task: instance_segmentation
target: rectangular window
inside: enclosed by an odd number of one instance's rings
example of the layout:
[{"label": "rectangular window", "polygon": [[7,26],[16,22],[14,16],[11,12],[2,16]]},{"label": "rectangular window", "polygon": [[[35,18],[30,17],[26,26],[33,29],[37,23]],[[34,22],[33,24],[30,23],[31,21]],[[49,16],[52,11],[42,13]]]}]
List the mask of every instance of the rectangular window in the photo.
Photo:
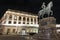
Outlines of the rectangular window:
[{"label": "rectangular window", "polygon": [[7,22],[10,24],[11,24],[11,21]]},{"label": "rectangular window", "polygon": [[14,21],[14,24],[16,24],[16,21]]}]

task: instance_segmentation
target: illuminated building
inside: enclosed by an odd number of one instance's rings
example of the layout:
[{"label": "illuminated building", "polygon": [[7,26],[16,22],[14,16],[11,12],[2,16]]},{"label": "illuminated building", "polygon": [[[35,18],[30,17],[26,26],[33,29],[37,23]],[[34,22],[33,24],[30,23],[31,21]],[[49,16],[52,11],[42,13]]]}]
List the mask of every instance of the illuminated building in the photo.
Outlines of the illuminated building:
[{"label": "illuminated building", "polygon": [[15,34],[20,35],[29,35],[29,33],[38,33],[38,16],[36,15],[32,15],[32,13],[20,11],[8,9],[2,17],[0,21],[0,34],[6,34],[17,35]]},{"label": "illuminated building", "polygon": [[59,35],[60,33],[60,24],[56,24],[57,32]]}]

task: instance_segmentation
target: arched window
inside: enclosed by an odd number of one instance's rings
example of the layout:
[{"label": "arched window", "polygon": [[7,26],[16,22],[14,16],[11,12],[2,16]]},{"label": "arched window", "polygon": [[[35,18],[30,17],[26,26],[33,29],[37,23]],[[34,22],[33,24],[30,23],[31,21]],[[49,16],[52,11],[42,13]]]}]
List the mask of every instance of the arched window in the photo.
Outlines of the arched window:
[{"label": "arched window", "polygon": [[23,21],[25,21],[25,17],[23,17]]},{"label": "arched window", "polygon": [[27,21],[29,21],[29,18],[27,18]]},{"label": "arched window", "polygon": [[33,22],[33,19],[31,17],[31,22]]},{"label": "arched window", "polygon": [[29,18],[27,18],[27,24],[29,24]]},{"label": "arched window", "polygon": [[36,18],[34,18],[34,22],[36,25]]},{"label": "arched window", "polygon": [[16,21],[14,21],[14,24],[16,24]]},{"label": "arched window", "polygon": [[7,22],[10,24],[11,24],[11,21]]},{"label": "arched window", "polygon": [[14,16],[14,20],[17,20],[17,16],[15,14]]},{"label": "arched window", "polygon": [[25,24],[25,22],[22,23]]},{"label": "arched window", "polygon": [[19,20],[21,20],[21,16],[19,16]]},{"label": "arched window", "polygon": [[12,19],[12,15],[9,15],[9,19]]},{"label": "arched window", "polygon": [[33,24],[33,18],[31,18],[31,24]]}]

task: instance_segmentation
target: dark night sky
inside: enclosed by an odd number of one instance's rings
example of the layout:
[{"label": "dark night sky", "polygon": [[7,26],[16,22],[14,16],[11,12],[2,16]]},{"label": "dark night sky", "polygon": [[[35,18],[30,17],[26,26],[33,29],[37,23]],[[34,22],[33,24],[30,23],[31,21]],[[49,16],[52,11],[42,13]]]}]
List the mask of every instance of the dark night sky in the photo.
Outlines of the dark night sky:
[{"label": "dark night sky", "polygon": [[57,24],[59,24],[60,22],[60,4],[59,6],[60,2],[59,0],[0,0],[0,19],[4,13],[7,9],[12,9],[24,11],[31,12],[37,14],[38,12],[41,8],[42,3],[45,2],[46,4],[46,5],[51,1],[53,1],[53,8],[54,16],[56,19]]}]

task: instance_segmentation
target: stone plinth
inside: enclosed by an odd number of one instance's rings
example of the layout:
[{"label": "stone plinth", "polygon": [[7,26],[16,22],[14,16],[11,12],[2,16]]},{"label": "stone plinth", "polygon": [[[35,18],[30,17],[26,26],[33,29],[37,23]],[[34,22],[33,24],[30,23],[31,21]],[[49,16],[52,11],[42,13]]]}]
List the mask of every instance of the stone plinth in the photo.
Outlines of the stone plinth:
[{"label": "stone plinth", "polygon": [[48,18],[39,19],[39,34],[40,38],[46,40],[44,39],[48,40],[51,40],[51,38],[55,37],[56,33],[56,19],[53,17],[46,17]]},{"label": "stone plinth", "polygon": [[56,36],[56,19],[53,17],[46,17],[48,18],[39,19],[39,27],[38,34],[33,37],[37,39],[35,40],[55,40]]}]

